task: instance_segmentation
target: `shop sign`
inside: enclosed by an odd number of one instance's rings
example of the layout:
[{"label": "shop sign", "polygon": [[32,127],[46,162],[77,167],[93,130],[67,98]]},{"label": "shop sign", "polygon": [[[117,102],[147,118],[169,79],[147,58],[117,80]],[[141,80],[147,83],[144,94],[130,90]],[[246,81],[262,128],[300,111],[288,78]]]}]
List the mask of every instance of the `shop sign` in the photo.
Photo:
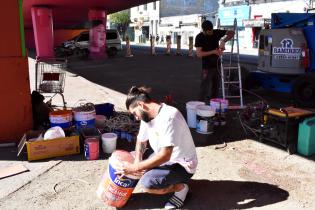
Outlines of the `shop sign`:
[{"label": "shop sign", "polygon": [[294,43],[292,39],[288,38],[284,38],[280,43],[281,43],[281,47],[273,47],[273,54],[275,59],[282,60],[299,60],[301,56],[302,50],[302,49],[298,47],[294,47]]},{"label": "shop sign", "polygon": [[264,25],[264,19],[250,19],[248,20],[243,20],[243,26],[246,27],[263,27]]},{"label": "shop sign", "polygon": [[245,5],[241,5],[243,6],[236,6],[226,7],[220,8],[218,12],[218,16],[220,20],[220,24],[223,26],[230,26],[234,25],[234,20],[236,17],[238,26],[243,26],[243,20],[249,19],[250,17],[250,7]]}]

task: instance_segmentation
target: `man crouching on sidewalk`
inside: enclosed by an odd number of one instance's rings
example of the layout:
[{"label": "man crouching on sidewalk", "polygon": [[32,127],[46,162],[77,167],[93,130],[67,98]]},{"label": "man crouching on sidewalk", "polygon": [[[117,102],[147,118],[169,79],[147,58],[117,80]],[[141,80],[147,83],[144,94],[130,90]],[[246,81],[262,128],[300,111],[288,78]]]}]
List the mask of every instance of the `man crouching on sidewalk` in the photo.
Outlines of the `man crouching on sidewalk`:
[{"label": "man crouching on sidewalk", "polygon": [[[148,89],[141,87],[132,87],[127,95],[126,106],[130,113],[134,115],[137,120],[141,120],[139,134],[138,133],[135,154],[135,162],[132,164],[125,162],[117,172],[122,174],[139,173],[145,170],[144,174],[140,180],[140,182],[146,192],[156,194],[175,193],[165,205],[166,209],[180,208],[183,207],[186,196],[189,190],[188,182],[195,172],[197,165],[197,158],[195,146],[188,126],[182,114],[175,108],[164,103],[159,104],[151,100]],[[142,160],[148,141],[154,152],[149,158]]]}]

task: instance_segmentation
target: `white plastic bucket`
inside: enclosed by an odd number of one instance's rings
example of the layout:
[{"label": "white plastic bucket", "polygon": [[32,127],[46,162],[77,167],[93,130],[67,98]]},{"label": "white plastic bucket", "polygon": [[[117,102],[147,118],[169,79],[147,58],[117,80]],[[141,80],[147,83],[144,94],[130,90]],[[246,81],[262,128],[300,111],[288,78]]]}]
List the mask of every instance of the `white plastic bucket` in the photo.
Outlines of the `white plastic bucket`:
[{"label": "white plastic bucket", "polygon": [[197,121],[196,130],[198,133],[205,134],[212,134],[214,131],[213,126],[214,128],[214,121],[215,111],[212,107],[205,105],[200,105],[196,107],[197,111]]},{"label": "white plastic bucket", "polygon": [[213,98],[215,99],[211,99],[210,102],[210,106],[214,108],[215,109],[217,113],[221,112],[225,112],[223,113],[227,112],[228,107],[229,103],[228,100],[219,98]]},{"label": "white plastic bucket", "polygon": [[200,101],[190,101],[186,103],[187,117],[187,122],[189,127],[192,128],[196,128],[196,107],[199,105],[205,105],[205,103]]},{"label": "white plastic bucket", "polygon": [[102,146],[103,152],[109,154],[113,152],[116,148],[117,140],[117,134],[113,133],[106,133],[102,134]]},{"label": "white plastic bucket", "polygon": [[109,161],[108,167],[102,178],[102,179],[97,190],[97,195],[102,201],[108,205],[118,208],[124,206],[130,197],[140,178],[140,177],[132,175],[123,175],[123,176],[115,174],[117,166],[121,164],[122,161],[132,163],[134,162],[134,158],[129,152],[120,150],[116,150],[110,157],[108,163]]}]

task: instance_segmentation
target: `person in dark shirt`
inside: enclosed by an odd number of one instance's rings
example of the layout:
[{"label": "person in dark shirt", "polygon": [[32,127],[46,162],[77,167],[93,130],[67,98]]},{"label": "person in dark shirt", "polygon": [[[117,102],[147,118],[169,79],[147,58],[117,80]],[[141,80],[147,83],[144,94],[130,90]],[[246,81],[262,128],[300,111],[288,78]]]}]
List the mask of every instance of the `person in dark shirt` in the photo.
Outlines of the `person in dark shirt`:
[{"label": "person in dark shirt", "polygon": [[218,95],[219,83],[220,79],[219,75],[219,67],[218,69],[220,63],[218,59],[222,55],[225,48],[225,43],[235,36],[233,31],[225,30],[213,29],[213,25],[211,21],[205,20],[202,24],[202,29],[203,31],[198,34],[195,39],[195,44],[197,57],[202,58],[202,69],[200,91],[199,96],[199,100],[207,103],[205,104],[209,104],[211,98],[216,98]]}]

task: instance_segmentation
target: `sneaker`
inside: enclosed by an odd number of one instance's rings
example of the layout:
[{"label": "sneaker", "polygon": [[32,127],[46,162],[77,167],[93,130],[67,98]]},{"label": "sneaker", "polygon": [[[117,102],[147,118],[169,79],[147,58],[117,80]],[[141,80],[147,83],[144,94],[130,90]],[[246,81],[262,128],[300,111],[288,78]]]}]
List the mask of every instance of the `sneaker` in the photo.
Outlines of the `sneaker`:
[{"label": "sneaker", "polygon": [[175,209],[182,208],[184,204],[185,199],[189,190],[189,188],[187,184],[184,184],[184,188],[183,189],[179,191],[174,193],[174,194],[169,200],[166,204],[164,208],[167,209]]}]

